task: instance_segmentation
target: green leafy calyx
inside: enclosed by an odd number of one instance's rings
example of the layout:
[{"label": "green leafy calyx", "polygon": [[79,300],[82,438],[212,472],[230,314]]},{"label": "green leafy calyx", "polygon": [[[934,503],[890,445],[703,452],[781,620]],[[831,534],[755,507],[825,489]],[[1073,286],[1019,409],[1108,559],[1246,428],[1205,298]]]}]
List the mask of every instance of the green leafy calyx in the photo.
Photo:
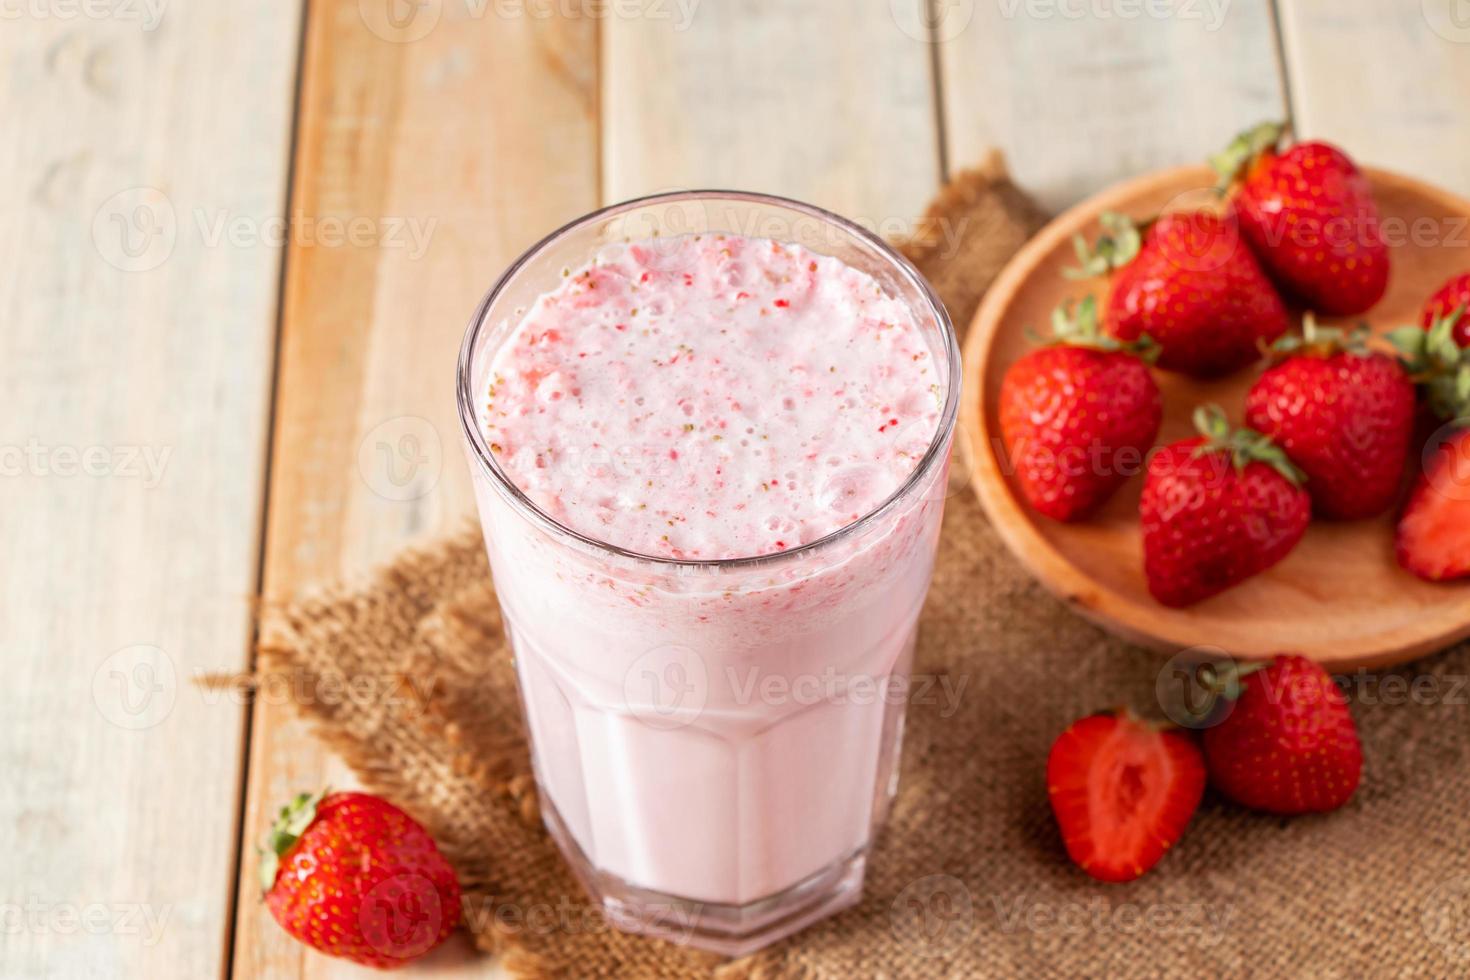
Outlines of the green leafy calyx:
[{"label": "green leafy calyx", "polygon": [[1129,216],[1106,210],[1098,218],[1103,231],[1090,248],[1081,232],[1073,236],[1073,246],[1079,263],[1078,267],[1063,270],[1063,275],[1072,279],[1085,279],[1104,275],[1127,264],[1138,254],[1142,243],[1142,233],[1139,226]]},{"label": "green leafy calyx", "polygon": [[281,860],[315,819],[318,806],[329,791],[324,789],[317,794],[299,793],[281,811],[257,851],[259,858],[259,874],[263,892],[269,892],[274,885]]},{"label": "green leafy calyx", "polygon": [[1455,328],[1467,314],[1467,308],[1463,305],[1435,319],[1427,330],[1415,325],[1400,327],[1390,332],[1387,337],[1399,353],[1400,361],[1413,380],[1423,389],[1431,409],[1442,419],[1453,420],[1470,416],[1470,349],[1461,349],[1455,338]]},{"label": "green leafy calyx", "polygon": [[1303,316],[1301,333],[1289,334],[1280,338],[1265,351],[1268,356],[1277,361],[1299,355],[1327,357],[1340,353],[1348,353],[1363,357],[1371,353],[1368,344],[1372,329],[1364,322],[1350,328],[1325,327],[1318,324],[1313,314],[1309,312]]},{"label": "green leafy calyx", "polygon": [[1195,426],[1206,442],[1194,451],[1195,458],[1214,452],[1228,452],[1234,469],[1241,472],[1250,462],[1259,462],[1270,466],[1294,486],[1300,486],[1306,479],[1305,474],[1292,463],[1284,451],[1269,436],[1249,428],[1232,428],[1223,409],[1216,405],[1207,405],[1196,408],[1193,418]]},{"label": "green leafy calyx", "polygon": [[1224,193],[1258,156],[1267,151],[1275,151],[1286,129],[1284,123],[1269,121],[1257,125],[1237,135],[1225,149],[1209,157],[1209,162],[1217,175],[1217,191]]},{"label": "green leafy calyx", "polygon": [[1150,362],[1157,358],[1160,348],[1147,334],[1131,341],[1123,341],[1102,332],[1098,316],[1097,302],[1094,296],[1089,295],[1074,305],[1069,299],[1054,309],[1051,316],[1052,338],[1048,341],[1037,337],[1038,342],[1069,346],[1085,347],[1103,351],[1130,353]]}]

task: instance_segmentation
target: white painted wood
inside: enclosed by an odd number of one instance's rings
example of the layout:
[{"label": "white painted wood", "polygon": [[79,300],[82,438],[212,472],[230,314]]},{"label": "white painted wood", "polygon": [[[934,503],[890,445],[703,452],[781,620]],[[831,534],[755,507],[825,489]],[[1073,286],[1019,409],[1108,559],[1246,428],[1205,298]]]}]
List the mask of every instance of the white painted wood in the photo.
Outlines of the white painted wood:
[{"label": "white painted wood", "polygon": [[1470,196],[1470,6],[1459,0],[1333,0],[1280,0],[1280,18],[1298,135],[1333,140],[1359,159],[1432,182]]},{"label": "white painted wood", "polygon": [[[0,161],[0,535],[9,556],[0,568],[1,771],[0,972],[7,976],[205,977],[222,974],[230,914],[242,760],[242,707],[200,694],[191,677],[247,665],[258,556],[280,249],[266,239],[285,202],[300,5],[296,0],[235,4],[179,0],[173,3],[13,4],[0,27],[0,114],[6,122]],[[236,239],[213,237],[221,222],[237,222]]]},{"label": "white painted wood", "polygon": [[779,193],[826,206],[887,232],[910,227],[939,182],[937,125],[928,43],[906,34],[887,2],[841,4],[775,2],[768,0],[697,3],[688,21],[649,18],[609,19],[603,26],[603,195],[609,202],[665,189],[722,187]]},{"label": "white painted wood", "polygon": [[[306,217],[360,218],[381,232],[396,224],[405,233],[361,249],[292,242],[285,289],[264,575],[266,598],[281,601],[313,586],[363,574],[405,546],[469,520],[473,507],[455,410],[452,372],[464,327],[480,297],[508,263],[546,232],[597,205],[596,22],[537,15],[553,6],[426,3],[394,29],[374,17],[385,8],[352,0],[313,0],[309,9],[293,204]],[[237,977],[377,977],[380,973],[306,949],[279,928],[259,899],[254,847],[281,804],[299,789],[355,787],[351,771],[314,739],[294,704],[277,697],[258,699],[254,710],[234,963]],[[410,970],[420,976],[488,976],[495,966],[460,935]]]},{"label": "white painted wood", "polygon": [[1253,122],[1285,115],[1269,2],[1258,0],[930,0],[944,8],[936,23],[950,170],[968,166],[994,147],[1003,151],[1016,180],[1050,210],[1058,210],[1117,181],[1168,165],[1199,162]]}]

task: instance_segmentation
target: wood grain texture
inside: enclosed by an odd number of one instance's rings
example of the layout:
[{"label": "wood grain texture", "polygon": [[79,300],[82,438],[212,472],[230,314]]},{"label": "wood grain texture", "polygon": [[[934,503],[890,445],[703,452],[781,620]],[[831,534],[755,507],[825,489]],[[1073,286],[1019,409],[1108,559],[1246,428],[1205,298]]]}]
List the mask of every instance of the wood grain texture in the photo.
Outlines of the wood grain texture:
[{"label": "wood grain texture", "polygon": [[1291,84],[1295,127],[1299,137],[1328,139],[1341,145],[1363,163],[1383,166],[1442,185],[1461,194],[1470,194],[1470,57],[1470,11],[1461,0],[1430,0],[1391,3],[1380,0],[1338,0],[1329,4],[1310,0],[1279,0],[1279,9],[1287,74]]},{"label": "wood grain texture", "polygon": [[1284,115],[1285,103],[1277,65],[1270,4],[1259,0],[1163,0],[1157,4],[1032,0],[945,0],[934,20],[942,82],[949,169],[970,165],[990,149],[1002,149],[1016,181],[1049,210],[1059,210],[1113,183],[1164,166],[1199,162],[1253,122]]},{"label": "wood grain texture", "polygon": [[604,28],[604,198],[610,202],[653,192],[701,187],[717,187],[782,194],[830,208],[886,234],[910,228],[939,181],[938,137],[928,45],[904,32],[886,3],[848,4],[838,17],[827,4],[738,0],[698,4],[687,23],[660,19],[609,19]]},{"label": "wood grain texture", "polygon": [[[548,230],[596,205],[596,23],[592,20],[500,15],[495,5],[425,3],[395,28],[383,11],[408,9],[351,0],[327,0],[310,5],[293,203],[305,223],[334,218],[366,229],[359,245],[331,245],[324,236],[292,243],[287,267],[264,573],[267,600],[288,597],[303,587],[361,573],[405,544],[466,519],[473,509],[454,408],[454,362],[463,329],[478,299],[512,258]],[[255,705],[235,961],[237,976],[363,976],[372,972],[307,951],[281,931],[258,900],[253,846],[278,805],[299,788],[353,785],[349,772],[314,741],[287,698],[262,697]],[[469,955],[462,939],[431,959],[421,972],[484,975],[487,963]],[[384,678],[367,678],[365,691],[388,691]]]},{"label": "wood grain texture", "polygon": [[5,391],[0,423],[0,535],[8,550],[0,593],[0,658],[9,673],[0,698],[7,736],[0,740],[0,819],[7,841],[0,853],[0,972],[8,976],[205,977],[224,973],[234,866],[244,713],[241,703],[205,694],[190,681],[203,672],[240,670],[249,660],[281,249],[259,233],[284,209],[300,8],[297,0],[254,4],[14,5],[0,30],[0,106],[9,134],[0,146],[0,265],[0,390]]},{"label": "wood grain texture", "polygon": [[[1394,513],[1356,522],[1314,522],[1295,549],[1275,567],[1210,599],[1179,611],[1153,601],[1145,585],[1137,507],[1143,477],[1135,476],[1090,520],[1065,525],[1039,516],[1023,502],[1006,461],[997,420],[999,388],[1006,369],[1032,345],[1024,333],[1065,298],[1077,299],[1103,285],[1065,280],[1060,270],[1075,263],[1070,241],[1076,230],[1093,229],[1102,209],[1149,215],[1191,188],[1210,186],[1210,171],[1200,168],[1181,168],[1139,178],[1080,204],[1044,228],[1002,273],[979,310],[963,357],[967,368],[962,435],[980,497],[1003,540],[1036,577],[1081,614],[1128,639],[1168,651],[1203,645],[1250,657],[1292,649],[1343,670],[1397,663],[1433,652],[1470,633],[1470,586],[1422,582],[1398,566],[1393,555]],[[1387,294],[1364,318],[1380,332],[1416,319],[1425,295],[1461,265],[1462,249],[1406,243],[1392,249],[1393,274]],[[1217,402],[1238,422],[1255,371],[1243,370],[1219,381],[1203,382],[1162,371],[1155,372],[1164,400],[1165,419],[1157,442],[1161,445],[1194,435],[1189,416],[1197,404]],[[1369,174],[1385,221],[1427,219],[1470,225],[1470,202],[1408,178],[1374,171]]]}]

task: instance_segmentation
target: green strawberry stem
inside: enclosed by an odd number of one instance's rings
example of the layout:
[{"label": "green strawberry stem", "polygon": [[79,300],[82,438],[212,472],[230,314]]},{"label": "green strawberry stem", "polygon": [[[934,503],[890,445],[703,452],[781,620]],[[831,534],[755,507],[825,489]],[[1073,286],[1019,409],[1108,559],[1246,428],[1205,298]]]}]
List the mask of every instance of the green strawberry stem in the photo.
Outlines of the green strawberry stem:
[{"label": "green strawberry stem", "polygon": [[1200,670],[1200,678],[1202,685],[1216,694],[1232,700],[1238,697],[1242,689],[1241,680],[1249,675],[1264,669],[1270,665],[1271,659],[1265,659],[1242,664],[1232,662],[1221,666],[1213,662],[1202,664]]},{"label": "green strawberry stem", "polygon": [[318,805],[330,790],[324,789],[315,794],[298,793],[291,802],[284,806],[257,851],[259,858],[259,874],[263,893],[270,891],[274,884],[281,860],[315,819]]},{"label": "green strawberry stem", "polygon": [[1073,236],[1073,245],[1080,267],[1064,269],[1062,274],[1069,279],[1085,279],[1104,275],[1125,265],[1137,256],[1142,244],[1142,232],[1154,219],[1139,224],[1119,212],[1103,211],[1098,219],[1104,230],[1090,248],[1081,232]]},{"label": "green strawberry stem", "polygon": [[1416,325],[1400,327],[1388,333],[1388,339],[1398,351],[1401,363],[1414,381],[1425,393],[1432,411],[1442,419],[1463,424],[1470,424],[1470,348],[1461,349],[1454,337],[1455,327],[1466,313],[1467,307],[1462,305],[1435,319],[1427,331]]},{"label": "green strawberry stem", "polygon": [[1360,323],[1349,329],[1319,326],[1314,315],[1310,310],[1303,316],[1301,333],[1284,335],[1274,343],[1264,348],[1264,352],[1273,362],[1300,355],[1327,357],[1340,353],[1347,353],[1359,356],[1367,356],[1370,352],[1368,345],[1371,329],[1366,323]]},{"label": "green strawberry stem", "polygon": [[1193,419],[1196,428],[1206,442],[1195,450],[1194,456],[1198,457],[1213,452],[1229,452],[1234,469],[1241,471],[1251,462],[1260,462],[1270,466],[1294,486],[1300,486],[1306,479],[1306,475],[1293,464],[1282,449],[1268,436],[1249,428],[1232,428],[1223,409],[1216,405],[1207,405],[1196,408]]},{"label": "green strawberry stem", "polygon": [[[1204,719],[1213,711],[1220,699],[1236,700],[1244,690],[1243,679],[1254,673],[1266,669],[1272,662],[1271,657],[1242,664],[1234,661],[1223,663],[1209,661],[1201,664],[1196,675],[1201,686],[1215,696],[1199,706],[1189,702],[1181,706],[1183,711],[1195,719]],[[1175,727],[1187,727],[1175,722]]]},{"label": "green strawberry stem", "polygon": [[1258,156],[1267,151],[1274,151],[1279,145],[1287,130],[1287,125],[1283,122],[1268,121],[1259,124],[1237,135],[1225,149],[1209,157],[1208,161],[1218,176],[1216,191],[1222,195],[1226,193],[1234,182]]},{"label": "green strawberry stem", "polygon": [[1123,341],[1104,333],[1098,319],[1097,300],[1089,294],[1074,306],[1071,300],[1065,301],[1053,310],[1051,317],[1052,338],[1046,339],[1028,328],[1027,335],[1035,343],[1045,345],[1050,344],[1090,348],[1102,351],[1133,354],[1150,363],[1157,359],[1161,347],[1150,337],[1144,334],[1131,341]]}]

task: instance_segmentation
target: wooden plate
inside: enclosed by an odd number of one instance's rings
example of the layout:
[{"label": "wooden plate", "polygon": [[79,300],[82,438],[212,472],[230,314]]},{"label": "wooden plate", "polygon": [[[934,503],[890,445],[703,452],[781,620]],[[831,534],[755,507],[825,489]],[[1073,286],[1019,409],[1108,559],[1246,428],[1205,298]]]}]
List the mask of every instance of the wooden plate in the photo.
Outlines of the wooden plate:
[{"label": "wooden plate", "polygon": [[[1065,299],[1106,291],[1103,280],[1072,282],[1060,270],[1075,263],[1070,238],[1081,229],[1092,240],[1099,212],[1113,209],[1140,218],[1185,204],[1203,204],[1212,175],[1202,166],[1161,172],[1115,187],[1071,209],[1042,230],[1002,271],[977,313],[966,344],[962,443],[981,502],[1007,545],[1042,583],[1087,618],[1134,642],[1169,652],[1198,645],[1217,646],[1243,658],[1295,650],[1337,668],[1385,666],[1431,652],[1470,634],[1470,584],[1430,584],[1400,569],[1393,555],[1393,515],[1354,523],[1314,522],[1297,548],[1274,569],[1183,611],[1161,606],[1148,595],[1144,577],[1137,507],[1142,478],[1135,475],[1090,522],[1059,524],[1029,510],[1001,462],[997,399],[1004,370],[1030,347],[1025,328],[1046,332],[1051,310]],[[1392,250],[1392,271],[1387,296],[1365,317],[1378,331],[1417,321],[1422,302],[1450,275],[1470,269],[1470,202],[1406,177],[1369,170]],[[1247,369],[1225,380],[1205,383],[1167,372],[1156,372],[1166,405],[1161,444],[1194,435],[1189,419],[1194,404],[1218,401],[1238,423],[1256,369]]]}]

